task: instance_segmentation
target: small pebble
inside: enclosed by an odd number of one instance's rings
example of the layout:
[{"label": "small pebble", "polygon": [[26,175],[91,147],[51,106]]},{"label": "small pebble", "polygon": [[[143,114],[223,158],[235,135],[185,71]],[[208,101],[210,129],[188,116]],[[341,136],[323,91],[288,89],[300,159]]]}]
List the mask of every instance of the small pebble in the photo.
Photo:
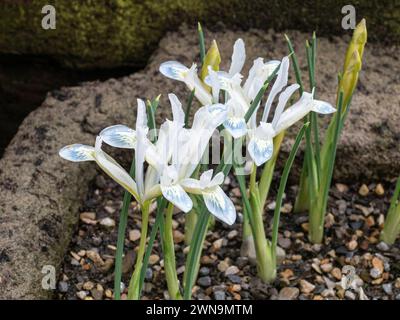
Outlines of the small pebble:
[{"label": "small pebble", "polygon": [[239,273],[239,271],[238,267],[234,266],[231,266],[227,268],[225,272],[225,276],[233,275]]},{"label": "small pebble", "polygon": [[358,191],[361,196],[367,196],[369,192],[369,189],[367,185],[366,184],[362,184],[362,185],[359,190],[360,191]]},{"label": "small pebble", "polygon": [[79,299],[84,300],[87,296],[87,292],[85,291],[78,291],[76,294]]},{"label": "small pebble", "polygon": [[218,270],[222,272],[224,272],[228,269],[229,265],[224,259],[222,262],[221,260],[217,266]]},{"label": "small pebble", "polygon": [[178,230],[174,230],[173,233],[173,238],[175,243],[180,243],[184,241],[184,237],[183,233]]},{"label": "small pebble", "polygon": [[133,242],[139,239],[140,239],[141,235],[141,232],[138,230],[134,229],[129,231],[129,240]]},{"label": "small pebble", "polygon": [[223,243],[223,239],[219,239],[215,241],[214,241],[212,245],[212,249],[215,251],[217,251],[221,248]]},{"label": "small pebble", "polygon": [[291,247],[291,240],[287,238],[279,238],[278,241],[279,244],[282,248],[287,249]]},{"label": "small pebble", "polygon": [[145,275],[145,279],[149,281],[152,280],[153,274],[153,270],[151,268],[147,268],[146,271]]},{"label": "small pebble", "polygon": [[207,267],[201,267],[199,271],[199,273],[202,277],[203,276],[209,275],[210,271],[211,270]]},{"label": "small pebble", "polygon": [[90,291],[91,290],[94,288],[94,283],[90,281],[88,281],[83,284],[83,289],[86,290]]},{"label": "small pebble", "polygon": [[237,230],[233,230],[229,232],[227,236],[228,239],[233,239],[238,235],[238,231]]},{"label": "small pebble", "polygon": [[321,270],[326,273],[327,273],[331,272],[333,268],[332,263],[328,263],[320,265]]},{"label": "small pebble", "polygon": [[215,292],[214,293],[214,299],[217,300],[225,300],[225,292],[223,291],[217,291]]},{"label": "small pebble", "polygon": [[336,183],[335,186],[337,190],[341,193],[343,193],[348,192],[349,188],[347,185],[340,183]]},{"label": "small pebble", "polygon": [[374,267],[375,268],[371,268],[370,272],[370,276],[374,279],[376,279],[380,278],[380,277],[382,274],[382,272],[378,269]]},{"label": "small pebble", "polygon": [[389,245],[382,241],[377,245],[377,248],[382,251],[388,251],[390,249]]},{"label": "small pebble", "polygon": [[114,222],[116,221],[108,217],[104,218],[100,221],[100,223],[101,225],[106,227],[111,228],[115,227],[116,223]]},{"label": "small pebble", "polygon": [[284,288],[280,290],[278,297],[279,300],[295,300],[299,295],[299,289],[294,287],[284,287]]},{"label": "small pebble", "polygon": [[332,269],[331,273],[334,278],[338,280],[341,280],[342,276],[341,270],[338,268],[336,267]]},{"label": "small pebble", "polygon": [[351,251],[355,250],[356,249],[358,245],[357,241],[353,239],[354,240],[352,240],[346,244],[347,249]]},{"label": "small pebble", "polygon": [[349,290],[348,289],[345,293],[345,297],[350,300],[355,300],[356,298],[355,294],[351,291]]},{"label": "small pebble", "polygon": [[209,276],[202,276],[204,277],[199,277],[197,281],[198,284],[203,287],[209,287],[211,284],[211,277]]},{"label": "small pebble", "polygon": [[315,285],[314,285],[306,280],[302,279],[301,281],[300,279],[300,288],[302,293],[308,294],[312,292],[315,288]]},{"label": "small pebble", "polygon": [[161,258],[157,255],[155,254],[151,254],[153,255],[150,255],[149,260],[149,264],[152,265],[156,264],[160,259]]},{"label": "small pebble", "polygon": [[63,281],[60,281],[58,284],[58,288],[60,292],[64,293],[68,291],[69,286],[67,282]]},{"label": "small pebble", "polygon": [[393,294],[392,285],[392,283],[386,283],[382,285],[382,287],[386,294],[391,295]]},{"label": "small pebble", "polygon": [[379,183],[379,185],[378,183],[375,189],[375,193],[379,196],[383,196],[385,192],[384,188],[383,188],[382,184]]}]

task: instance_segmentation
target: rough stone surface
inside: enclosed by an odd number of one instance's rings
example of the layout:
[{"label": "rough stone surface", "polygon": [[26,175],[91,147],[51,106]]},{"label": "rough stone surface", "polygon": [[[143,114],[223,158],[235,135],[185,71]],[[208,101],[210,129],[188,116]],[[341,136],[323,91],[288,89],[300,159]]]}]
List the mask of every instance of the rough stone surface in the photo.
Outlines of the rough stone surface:
[{"label": "rough stone surface", "polygon": [[[49,93],[41,106],[26,118],[0,161],[0,278],[0,298],[47,298],[52,292],[41,290],[42,270],[43,265],[54,265],[57,269],[70,238],[72,227],[79,218],[78,209],[85,196],[89,182],[96,176],[96,166],[91,163],[74,164],[60,159],[57,153],[62,146],[76,142],[93,144],[97,133],[104,127],[118,123],[132,125],[136,109],[136,98],[150,98],[163,93],[157,119],[164,118],[171,113],[165,95],[173,90],[184,102],[189,94],[183,84],[164,78],[157,71],[160,62],[169,59],[179,60],[187,65],[198,58],[197,35],[194,29],[183,28],[167,35],[145,69],[128,77],[100,82],[85,83],[76,87],[65,88]],[[368,44],[365,53],[364,70],[361,75],[359,88],[354,98],[352,108],[339,146],[335,177],[344,180],[366,177],[392,177],[399,172],[400,154],[397,147],[400,137],[400,116],[398,112],[400,86],[396,48]],[[263,56],[268,59],[279,58],[288,53],[282,34],[252,30],[251,32],[233,32],[224,30],[219,33],[206,32],[208,44],[212,38],[218,39],[223,61],[222,68],[227,68],[235,39],[240,36],[246,41],[248,59]],[[318,82],[318,96],[334,103],[336,79],[335,75],[340,68],[348,39],[333,38],[329,39],[319,38],[317,78]],[[300,67],[306,66],[302,47],[307,35],[299,32],[288,32],[298,50]],[[282,159],[286,158],[293,130],[283,146]],[[112,155],[130,155],[121,151],[112,150]],[[245,75],[252,62],[248,61],[245,66]]]},{"label": "rough stone surface", "polygon": [[[17,1],[4,0],[0,4],[0,52],[10,54],[30,54],[50,56],[68,66],[86,68],[128,65],[143,66],[167,30],[175,30],[183,22],[193,24],[200,20],[205,25],[219,30],[220,21],[228,27],[273,29],[280,30],[294,28],[308,32],[315,29],[319,34],[330,34],[342,35],[350,31],[344,30],[340,22],[344,16],[341,12],[342,7],[350,3],[346,0],[316,0],[312,1],[294,0],[279,1],[263,0],[242,1],[238,0],[220,0],[216,1],[198,0],[173,0],[163,1],[143,0],[139,1],[115,0],[53,0]],[[371,38],[400,43],[400,7],[396,1],[377,1],[359,0],[354,4],[358,18],[366,17]],[[52,4],[57,12],[55,30],[43,30],[41,26],[43,17],[42,6]]]}]

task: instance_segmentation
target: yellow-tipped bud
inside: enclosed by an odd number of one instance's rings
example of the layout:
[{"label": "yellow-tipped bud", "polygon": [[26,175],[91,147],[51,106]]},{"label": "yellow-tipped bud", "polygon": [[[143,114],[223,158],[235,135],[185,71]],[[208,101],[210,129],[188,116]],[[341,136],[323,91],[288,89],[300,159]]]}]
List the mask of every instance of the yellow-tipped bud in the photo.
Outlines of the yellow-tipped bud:
[{"label": "yellow-tipped bud", "polygon": [[362,58],[365,44],[367,40],[367,35],[366,22],[363,18],[354,31],[352,39],[347,49],[343,68],[342,77],[338,89],[338,96],[341,89],[343,92],[343,113],[345,111],[355,88],[358,80],[358,76],[362,66]]},{"label": "yellow-tipped bud", "polygon": [[366,20],[362,19],[360,23],[357,26],[353,33],[353,35],[350,43],[347,49],[345,60],[344,64],[343,73],[345,72],[352,57],[354,50],[357,50],[361,60],[362,60],[364,49],[364,47],[367,41],[367,37]]},{"label": "yellow-tipped bud", "polygon": [[343,102],[344,102],[343,106],[346,108],[357,84],[359,72],[361,69],[362,63],[361,58],[358,51],[355,49],[349,59],[347,67],[342,76],[340,83],[339,90],[343,90]]},{"label": "yellow-tipped bud", "polygon": [[217,44],[215,40],[214,39],[204,59],[204,62],[201,71],[201,78],[204,82],[204,80],[208,74],[208,66],[212,66],[211,67],[214,71],[218,71],[221,60],[221,58],[219,50]]}]

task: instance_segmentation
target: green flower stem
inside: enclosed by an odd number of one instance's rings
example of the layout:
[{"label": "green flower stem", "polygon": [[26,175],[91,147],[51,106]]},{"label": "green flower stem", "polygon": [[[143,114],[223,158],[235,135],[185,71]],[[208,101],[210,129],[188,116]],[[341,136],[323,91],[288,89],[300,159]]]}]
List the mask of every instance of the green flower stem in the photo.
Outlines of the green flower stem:
[{"label": "green flower stem", "polygon": [[191,241],[193,237],[194,230],[197,222],[197,214],[195,210],[193,208],[190,212],[185,215],[185,232],[184,237],[185,245],[190,245]]},{"label": "green flower stem", "polygon": [[400,195],[400,176],[397,181],[394,193],[391,202],[387,217],[386,218],[383,229],[380,236],[381,240],[389,244],[393,244],[400,232],[400,203],[398,203]]},{"label": "green flower stem", "polygon": [[[342,127],[342,122],[340,117],[336,117],[334,136],[331,141],[331,146],[325,169],[321,176],[321,185],[318,193],[313,197],[314,201],[310,203],[309,234],[310,241],[314,243],[321,243],[323,239],[325,215],[327,204],[330,185],[332,179],[338,141]],[[343,107],[343,92],[340,90],[337,108],[339,114],[341,114]]]},{"label": "green flower stem", "polygon": [[177,276],[176,267],[175,251],[174,247],[172,222],[173,218],[173,211],[174,207],[172,203],[170,203],[167,208],[165,222],[164,226],[163,241],[164,263],[164,267],[168,289],[169,295],[172,300],[181,300],[182,298],[179,288],[179,281]]},{"label": "green flower stem", "polygon": [[257,270],[259,278],[263,281],[267,283],[271,282],[274,278],[274,273],[271,269],[271,264],[272,258],[267,250],[268,246],[268,242],[266,238],[264,227],[262,211],[259,206],[259,202],[258,195],[250,192],[250,202],[247,195],[245,179],[244,175],[236,175],[242,196],[242,200],[244,205],[244,211],[246,211],[250,224],[253,236],[256,254],[257,262]]},{"label": "green flower stem", "polygon": [[167,205],[167,201],[164,197],[157,198],[157,208],[156,219],[151,231],[150,238],[146,250],[144,257],[143,262],[140,278],[139,291],[139,296],[142,290],[148,264],[149,260],[152,251],[153,245],[158,231],[160,228],[160,236],[163,237],[163,223],[164,225],[163,218],[164,220],[163,214],[165,209]]},{"label": "green flower stem", "polygon": [[271,158],[264,166],[259,183],[260,205],[261,209],[263,209],[265,205],[266,200],[267,200],[271,184],[276,163],[280,150],[281,145],[285,135],[285,130],[278,135],[274,139],[273,143],[274,145],[274,149],[273,154]]},{"label": "green flower stem", "polygon": [[128,300],[137,300],[141,297],[139,296],[140,278],[141,271],[143,264],[143,259],[145,251],[146,246],[148,225],[149,213],[149,209],[150,203],[146,201],[142,206],[141,211],[142,209],[141,236],[135,266],[135,268],[130,281],[128,291]]}]

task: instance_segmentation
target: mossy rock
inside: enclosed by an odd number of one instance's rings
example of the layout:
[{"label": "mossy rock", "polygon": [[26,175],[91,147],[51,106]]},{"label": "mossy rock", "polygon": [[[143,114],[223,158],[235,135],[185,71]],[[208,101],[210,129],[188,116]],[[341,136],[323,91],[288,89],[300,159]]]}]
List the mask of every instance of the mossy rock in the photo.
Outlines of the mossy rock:
[{"label": "mossy rock", "polygon": [[[218,29],[218,21],[229,27],[244,29],[256,27],[265,30],[271,28],[278,30],[295,29],[311,32],[315,29],[321,35],[351,33],[341,28],[341,20],[343,16],[341,9],[348,1],[321,0],[317,1],[285,0],[281,1],[263,0],[246,1],[236,0],[221,0],[217,1],[199,0],[165,0],[161,1],[141,0],[39,0],[35,1],[3,1],[0,5],[0,53],[45,55],[56,59],[66,66],[84,68],[104,68],[128,65],[139,67],[143,66],[161,38],[169,30],[174,30],[183,22],[191,24],[201,21],[209,28]],[[352,2],[356,10],[357,18],[366,17],[369,31],[369,39],[378,39],[398,43],[400,39],[400,7],[396,1],[374,1],[361,0]],[[52,4],[56,9],[56,30],[45,30],[40,26],[44,15],[40,11],[45,4]]]}]

